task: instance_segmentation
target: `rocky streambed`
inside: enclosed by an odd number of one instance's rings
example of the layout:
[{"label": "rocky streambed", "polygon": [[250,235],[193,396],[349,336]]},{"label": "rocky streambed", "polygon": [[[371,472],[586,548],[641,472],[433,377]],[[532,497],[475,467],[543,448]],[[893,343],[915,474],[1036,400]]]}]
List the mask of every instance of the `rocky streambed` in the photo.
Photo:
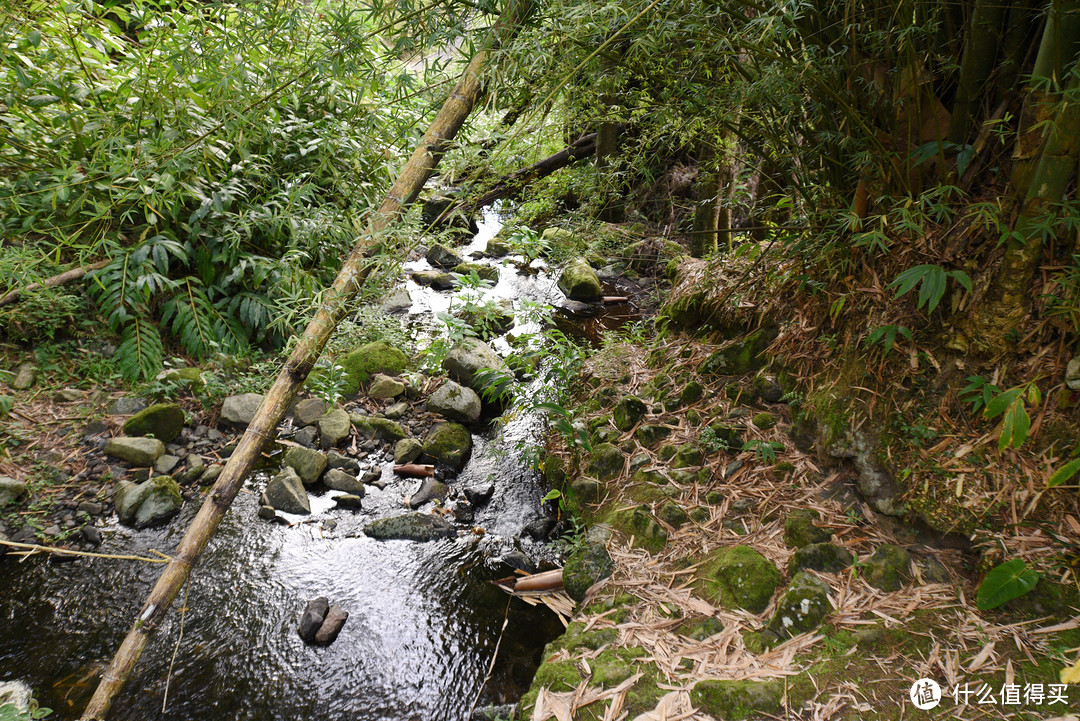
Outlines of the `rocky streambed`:
[{"label": "rocky streambed", "polygon": [[[489,582],[514,570],[551,568],[555,554],[547,542],[563,530],[542,503],[544,483],[521,456],[521,447],[538,439],[544,420],[528,413],[496,427],[489,422],[499,412],[475,393],[477,369],[501,367],[507,332],[523,322],[511,319],[485,343],[474,339],[459,343],[441,363],[445,377],[410,373],[416,350],[374,341],[354,349],[339,360],[347,375],[346,401],[332,405],[309,394],[293,406],[260,470],[250,476],[178,602],[111,713],[114,719],[217,717],[235,719],[466,719],[473,705],[513,703],[528,688],[544,645],[563,628],[551,612],[512,601]],[[85,524],[75,545],[112,557],[58,556],[0,563],[0,677],[27,682],[62,719],[77,715],[161,569],[146,560],[175,547],[260,399],[255,393],[226,398],[216,424],[190,424],[174,402],[148,406],[130,398],[82,430],[87,463],[74,477],[91,490],[73,495],[51,535],[61,538]],[[439,281],[448,260],[436,251],[405,265],[411,278],[384,300],[383,309],[414,329],[429,324],[433,313],[451,308],[450,294]],[[545,303],[564,297],[544,268],[522,276],[511,261],[487,258],[457,272],[477,271],[493,279],[487,295],[511,305],[523,298]],[[327,596],[350,615],[333,645],[306,645],[296,629],[308,600]],[[471,244],[455,253],[479,255],[499,226],[489,215]],[[509,619],[489,681],[484,683],[505,616]],[[8,535],[15,540],[34,542],[39,535],[27,526]],[[393,470],[411,463],[429,476]]]}]

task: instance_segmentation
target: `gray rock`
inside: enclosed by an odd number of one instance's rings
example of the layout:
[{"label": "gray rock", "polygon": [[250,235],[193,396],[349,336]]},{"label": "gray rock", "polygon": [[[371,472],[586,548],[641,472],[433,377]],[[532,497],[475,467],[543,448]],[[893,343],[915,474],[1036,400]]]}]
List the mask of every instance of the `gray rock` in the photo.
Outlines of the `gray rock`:
[{"label": "gray rock", "polygon": [[851,552],[840,546],[825,542],[810,544],[798,549],[789,560],[789,572],[793,575],[800,570],[809,569],[826,573],[837,573],[849,567],[854,563],[855,557]]},{"label": "gray rock", "polygon": [[308,398],[298,402],[293,409],[293,416],[294,422],[297,427],[305,427],[313,424],[326,413],[326,404],[322,399],[316,398]]},{"label": "gray rock", "polygon": [[423,480],[419,489],[408,498],[407,505],[412,509],[418,508],[426,502],[433,499],[445,500],[449,491],[448,485],[430,477]]},{"label": "gray rock", "polygon": [[494,491],[494,484],[490,483],[485,486],[464,489],[464,494],[468,501],[474,506],[478,507],[484,505],[492,498]]},{"label": "gray rock", "polygon": [[130,395],[122,398],[117,398],[116,402],[109,406],[109,416],[128,416],[146,408],[146,399]]},{"label": "gray rock", "polygon": [[363,497],[359,495],[351,494],[343,494],[333,498],[338,507],[346,508],[361,509]]},{"label": "gray rock", "polygon": [[283,460],[283,464],[295,470],[304,485],[309,486],[317,482],[327,466],[327,459],[326,455],[318,451],[301,447],[291,447],[286,453]]},{"label": "gray rock", "polygon": [[490,346],[476,339],[466,339],[454,346],[443,361],[442,366],[455,381],[476,390],[477,385],[475,375],[479,370],[492,369],[509,372],[505,362]]},{"label": "gray rock", "polygon": [[320,439],[320,446],[324,451],[334,447],[350,435],[351,427],[349,414],[340,407],[332,410],[319,419],[318,424]]},{"label": "gray rock", "polygon": [[852,460],[858,474],[858,483],[861,494],[874,509],[886,515],[898,516],[906,512],[906,505],[899,498],[899,491],[888,469],[880,463],[877,443],[861,430],[846,429],[838,435],[824,424],[819,424],[819,436],[832,438],[831,442],[825,444],[825,451],[830,455],[837,458],[848,458]]},{"label": "gray rock", "polygon": [[79,503],[77,507],[77,511],[83,513],[93,516],[99,515],[103,512],[104,508],[102,504],[97,502],[84,501]]},{"label": "gray rock", "polygon": [[164,403],[152,405],[134,414],[124,423],[123,428],[124,433],[129,436],[151,436],[165,443],[169,443],[179,436],[184,426],[185,416],[183,409],[176,403]]},{"label": "gray rock", "polygon": [[363,482],[354,475],[346,471],[339,469],[329,469],[323,477],[323,482],[328,488],[363,497],[365,492]]},{"label": "gray rock", "polygon": [[295,514],[311,514],[310,502],[300,477],[292,467],[286,467],[273,477],[267,485],[264,495],[268,504],[278,511]]},{"label": "gray rock", "polygon": [[397,288],[389,292],[378,308],[384,314],[392,314],[406,311],[412,306],[412,299],[407,289],[403,288]]},{"label": "gray rock", "polygon": [[158,458],[154,464],[154,471],[159,474],[164,475],[170,475],[180,462],[180,458],[176,456],[168,454],[165,454]]},{"label": "gray rock", "polygon": [[246,393],[227,397],[224,401],[219,418],[221,422],[229,426],[240,428],[246,428],[253,418],[264,398],[262,394]]},{"label": "gray rock", "polygon": [[83,397],[83,392],[73,388],[65,388],[58,391],[54,394],[53,399],[56,402],[62,402],[64,403],[82,401]]},{"label": "gray rock", "polygon": [[395,444],[394,451],[394,460],[395,464],[399,465],[411,463],[418,459],[422,451],[423,446],[417,439],[402,439]]},{"label": "gray rock", "polygon": [[910,568],[912,559],[910,553],[904,548],[891,544],[882,544],[864,565],[863,576],[870,585],[887,592],[898,591],[911,579]]},{"label": "gray rock", "polygon": [[313,642],[318,631],[324,621],[329,610],[329,600],[325,597],[319,597],[308,602],[302,615],[300,620],[298,629],[300,637],[307,643]]},{"label": "gray rock", "polygon": [[386,408],[382,413],[383,417],[392,420],[397,420],[407,414],[410,409],[409,403],[403,402],[397,402]]},{"label": "gray rock", "polygon": [[293,436],[292,440],[296,443],[306,448],[314,448],[316,439],[318,436],[318,429],[313,425],[309,425],[297,431]]},{"label": "gray rock", "polygon": [[114,491],[113,502],[118,516],[121,522],[138,528],[142,528],[161,523],[176,514],[183,504],[180,488],[170,476],[157,476],[137,485],[126,481],[119,481]]},{"label": "gray rock", "polygon": [[14,378],[12,381],[12,388],[16,390],[25,390],[31,388],[37,378],[38,368],[32,363],[28,362],[24,362],[17,367]]},{"label": "gray rock", "polygon": [[7,476],[0,476],[0,508],[10,504],[25,494],[27,488],[26,483],[17,480]]},{"label": "gray rock", "polygon": [[338,636],[349,616],[348,612],[344,611],[340,606],[334,605],[329,610],[324,621],[315,636],[314,640],[316,644],[325,645],[332,643]]},{"label": "gray rock", "polygon": [[384,374],[375,374],[372,378],[368,391],[368,395],[373,398],[380,399],[386,399],[395,398],[401,395],[405,392],[405,384],[398,380]]},{"label": "gray rock", "polygon": [[818,627],[832,608],[828,598],[829,587],[824,581],[806,571],[800,571],[794,575],[788,589],[779,600],[776,610],[762,635],[766,645],[770,646],[797,635],[808,632]]},{"label": "gray rock", "polygon": [[277,517],[275,509],[269,505],[261,505],[258,510],[257,514],[260,519],[272,521],[276,519]]},{"label": "gray rock", "polygon": [[87,525],[83,527],[81,532],[83,537],[86,542],[94,546],[100,546],[103,541],[100,531],[95,526]]},{"label": "gray rock", "polygon": [[200,485],[207,486],[214,483],[220,475],[223,469],[223,465],[214,463],[208,466],[199,478]]},{"label": "gray rock", "polygon": [[454,278],[450,273],[437,271],[419,271],[412,274],[413,281],[422,286],[429,286],[437,290],[450,290],[455,286]]},{"label": "gray rock", "polygon": [[330,451],[327,455],[327,463],[328,469],[339,469],[355,476],[359,474],[360,470],[360,466],[357,460],[343,455],[336,451]]},{"label": "gray rock", "polygon": [[602,296],[603,292],[601,284],[595,272],[584,258],[576,258],[563,269],[558,281],[558,287],[569,299],[584,302],[598,301]]},{"label": "gray rock", "polygon": [[417,512],[413,512],[393,517],[381,519],[368,524],[364,527],[364,533],[370,537],[380,540],[410,540],[424,542],[442,538],[450,538],[455,536],[456,532],[452,524],[440,516]]},{"label": "gray rock", "polygon": [[481,413],[481,399],[472,389],[452,381],[447,381],[426,400],[426,407],[429,411],[440,414],[451,420],[465,422],[472,422],[477,420]]},{"label": "gray rock", "polygon": [[138,466],[152,466],[164,453],[164,442],[155,438],[133,437],[116,437],[108,440],[103,450],[105,455],[123,460]]},{"label": "gray rock", "polygon": [[425,256],[429,263],[434,266],[446,269],[452,268],[462,263],[463,259],[458,253],[446,246],[440,243],[434,243],[427,252]]}]

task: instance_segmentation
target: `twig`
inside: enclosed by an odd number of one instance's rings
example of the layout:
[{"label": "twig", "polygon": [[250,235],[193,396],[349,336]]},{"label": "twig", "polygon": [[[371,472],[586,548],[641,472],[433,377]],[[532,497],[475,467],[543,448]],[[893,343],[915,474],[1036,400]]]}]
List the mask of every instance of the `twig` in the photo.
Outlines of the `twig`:
[{"label": "twig", "polygon": [[24,293],[34,291],[46,287],[54,287],[83,277],[89,272],[103,268],[111,261],[104,260],[82,267],[73,268],[51,277],[39,283],[32,283],[21,289],[13,289],[0,298],[0,307],[16,302]]},{"label": "twig", "polygon": [[136,560],[151,563],[169,563],[170,556],[151,548],[151,552],[157,554],[160,558],[150,558],[132,555],[121,555],[87,552],[11,541],[0,540],[0,546],[6,546],[19,549],[23,549],[22,554],[27,557],[36,552],[49,553],[121,560]]},{"label": "twig", "polygon": [[495,649],[485,676],[479,688],[470,708],[467,718],[472,718],[477,704],[484,688],[490,679],[504,634],[508,624],[508,617],[513,595],[508,600],[503,622],[499,637],[496,644]]},{"label": "twig", "polygon": [[178,637],[170,662],[169,668],[167,674],[162,703],[162,713],[165,713],[169,686],[175,662],[183,636],[185,619],[188,601],[188,596],[190,588],[190,575],[185,584],[184,600],[180,610],[180,624]]}]

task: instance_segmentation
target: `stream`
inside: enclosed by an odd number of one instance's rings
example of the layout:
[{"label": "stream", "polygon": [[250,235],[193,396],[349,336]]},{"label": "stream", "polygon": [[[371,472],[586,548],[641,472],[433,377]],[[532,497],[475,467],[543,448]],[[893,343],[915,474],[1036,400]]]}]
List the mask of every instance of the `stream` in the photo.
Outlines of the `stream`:
[{"label": "stream", "polygon": [[[402,498],[417,489],[419,481],[393,475],[391,458],[382,457],[384,490],[369,485],[362,512],[336,508],[329,491],[311,492],[312,513],[290,527],[256,518],[265,472],[253,473],[215,535],[190,582],[150,644],[109,715],[116,721],[211,718],[250,721],[317,719],[321,721],[462,721],[479,693],[479,707],[514,702],[528,688],[545,644],[561,632],[561,624],[552,612],[509,597],[489,582],[513,571],[498,559],[511,551],[550,567],[553,549],[519,534],[527,523],[541,516],[542,479],[521,460],[516,442],[534,440],[543,432],[543,419],[533,413],[511,420],[501,431],[474,429],[474,450],[468,465],[451,485],[457,489],[494,481],[494,497],[476,512],[475,524],[485,532],[432,542],[377,541],[362,534],[366,522],[403,512]],[[54,719],[76,719],[95,687],[100,670],[119,644],[162,567],[139,561],[82,557],[64,563],[36,557],[21,563],[9,558],[0,564],[0,681],[16,680],[31,685],[42,705],[55,709]],[[103,528],[101,553],[146,555],[173,550],[200,505],[187,501],[179,516],[161,528],[136,530],[117,524],[115,514]],[[329,647],[306,646],[297,635],[297,620],[308,599],[325,595],[351,613],[340,637]],[[496,298],[530,298],[552,304],[562,299],[553,278],[544,271],[525,276],[503,258],[498,283],[487,292]],[[404,281],[412,299],[402,322],[421,325],[449,305],[451,295]],[[464,256],[483,248],[502,225],[496,211],[487,211],[471,244],[457,250]],[[489,680],[484,684],[505,617],[509,620]],[[405,264],[406,272],[430,267],[422,258]],[[505,339],[491,342],[497,350],[506,350]],[[623,322],[617,308],[610,311],[615,323]],[[582,323],[578,334],[592,335]]]}]

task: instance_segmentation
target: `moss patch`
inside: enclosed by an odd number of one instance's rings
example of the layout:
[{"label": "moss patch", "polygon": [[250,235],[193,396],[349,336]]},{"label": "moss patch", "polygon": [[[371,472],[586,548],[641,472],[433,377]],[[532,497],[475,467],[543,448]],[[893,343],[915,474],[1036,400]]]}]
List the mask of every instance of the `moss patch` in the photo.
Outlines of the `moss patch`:
[{"label": "moss patch", "polygon": [[708,600],[718,602],[729,607],[742,608],[759,614],[765,609],[782,580],[782,575],[772,562],[757,551],[747,546],[735,546],[711,553],[698,570],[696,589]]}]

